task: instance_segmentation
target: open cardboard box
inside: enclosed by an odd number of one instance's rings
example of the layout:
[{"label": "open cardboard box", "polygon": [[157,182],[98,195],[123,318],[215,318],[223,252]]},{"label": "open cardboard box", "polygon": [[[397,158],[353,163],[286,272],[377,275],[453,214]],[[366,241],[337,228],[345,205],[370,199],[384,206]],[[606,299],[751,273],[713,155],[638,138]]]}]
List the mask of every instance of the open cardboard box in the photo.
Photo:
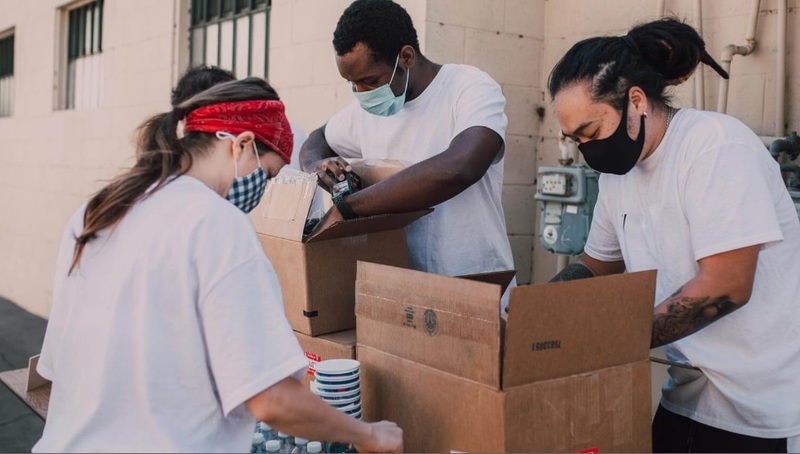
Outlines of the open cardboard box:
[{"label": "open cardboard box", "polygon": [[[312,336],[355,328],[354,293],[357,260],[362,260],[402,267],[408,267],[408,254],[404,227],[432,211],[431,209],[399,214],[388,214],[341,221],[323,229],[318,229],[304,237],[303,232],[317,187],[316,175],[294,172],[272,179],[260,203],[250,214],[261,242],[278,276],[283,294],[287,318],[295,331]],[[362,183],[366,187],[403,169],[404,165],[397,161],[359,161],[352,162],[353,170],[362,177]]]},{"label": "open cardboard box", "polygon": [[493,273],[468,279],[448,277],[360,261],[356,288],[358,331],[357,355],[362,367],[362,390],[365,420],[394,420],[404,429],[405,449],[411,452],[574,452],[593,449],[602,452],[650,452],[651,396],[649,350],[656,272],[634,273],[570,282],[512,288],[507,322],[499,314],[501,296],[510,276]]}]

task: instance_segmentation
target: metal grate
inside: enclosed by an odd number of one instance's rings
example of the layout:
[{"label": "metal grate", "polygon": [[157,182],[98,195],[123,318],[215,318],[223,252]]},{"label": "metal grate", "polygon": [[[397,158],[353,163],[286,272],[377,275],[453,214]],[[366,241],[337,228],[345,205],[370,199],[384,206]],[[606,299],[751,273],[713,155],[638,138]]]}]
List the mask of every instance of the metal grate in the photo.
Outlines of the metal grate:
[{"label": "metal grate", "polygon": [[12,33],[0,39],[0,117],[10,116],[13,112],[14,70],[14,34]]},{"label": "metal grate", "polygon": [[267,60],[269,15],[271,0],[192,0],[190,13],[191,17],[190,38],[190,66],[202,65],[217,66],[232,71],[239,76],[252,75],[265,77],[268,71]]},{"label": "metal grate", "polygon": [[103,16],[104,0],[94,0],[67,11],[67,34],[66,45],[67,63],[63,107],[67,109],[94,107],[99,105],[101,92],[102,66],[98,59],[103,49]]}]

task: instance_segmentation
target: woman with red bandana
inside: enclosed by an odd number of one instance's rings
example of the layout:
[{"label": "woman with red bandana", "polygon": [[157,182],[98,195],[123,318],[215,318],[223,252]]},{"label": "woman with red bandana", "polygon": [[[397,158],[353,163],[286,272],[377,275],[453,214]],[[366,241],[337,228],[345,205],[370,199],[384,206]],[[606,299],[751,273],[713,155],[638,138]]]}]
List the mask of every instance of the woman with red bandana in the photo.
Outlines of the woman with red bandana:
[{"label": "woman with red bandana", "polygon": [[[254,208],[263,193],[271,163],[291,160],[292,134],[277,93],[263,80],[252,78],[218,85],[187,100],[172,111],[146,120],[138,130],[136,163],[90,198],[72,217],[63,238],[56,269],[52,309],[37,371],[54,382],[44,434],[33,452],[248,452],[256,419],[268,423],[277,430],[306,438],[353,443],[359,451],[401,451],[402,431],[391,422],[367,424],[336,411],[299,384],[308,364],[285,317],[277,278],[245,213]],[[180,120],[184,121],[184,136],[179,139],[175,131]]]}]

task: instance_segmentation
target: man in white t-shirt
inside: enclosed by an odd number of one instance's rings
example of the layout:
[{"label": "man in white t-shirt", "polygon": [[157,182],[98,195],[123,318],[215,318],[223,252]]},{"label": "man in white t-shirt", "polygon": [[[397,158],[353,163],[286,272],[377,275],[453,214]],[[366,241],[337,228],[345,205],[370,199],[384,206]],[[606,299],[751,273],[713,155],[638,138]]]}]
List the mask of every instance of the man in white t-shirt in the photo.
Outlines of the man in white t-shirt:
[{"label": "man in white t-shirt", "polygon": [[349,167],[344,158],[393,159],[409,162],[410,166],[392,177],[357,193],[335,200],[336,208],[324,222],[331,223],[341,219],[436,207],[433,213],[407,227],[411,266],[416,269],[447,275],[459,275],[513,269],[513,260],[507,235],[501,199],[503,175],[504,138],[507,121],[504,111],[505,99],[499,85],[486,73],[467,65],[440,65],[427,60],[420,52],[417,36],[408,12],[390,0],[358,0],[348,7],[339,20],[333,40],[339,72],[352,86],[356,100],[329,120],[328,124],[311,133],[300,153],[300,162],[305,171],[315,171],[324,185],[334,185],[327,171],[341,179]]},{"label": "man in white t-shirt", "polygon": [[672,364],[653,424],[653,452],[788,452],[800,431],[800,224],[777,164],[754,133],[737,119],[723,114],[671,107],[665,89],[686,80],[702,60],[727,78],[727,74],[706,53],[702,39],[690,26],[670,18],[637,26],[622,37],[593,37],[575,44],[551,72],[549,87],[563,134],[577,141],[585,162],[601,173],[599,196],[584,256],[555,277],[555,281],[654,269],[658,271],[651,344],[652,348],[662,346]]}]

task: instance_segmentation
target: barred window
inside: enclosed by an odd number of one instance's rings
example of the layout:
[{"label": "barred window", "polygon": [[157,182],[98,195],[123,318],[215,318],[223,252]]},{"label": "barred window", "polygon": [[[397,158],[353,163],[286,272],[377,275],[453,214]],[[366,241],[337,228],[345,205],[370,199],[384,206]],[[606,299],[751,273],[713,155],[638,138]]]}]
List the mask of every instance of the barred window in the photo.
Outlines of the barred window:
[{"label": "barred window", "polygon": [[78,109],[99,107],[102,95],[102,79],[103,69],[101,56],[103,47],[103,12],[104,0],[94,0],[87,2],[81,2],[76,6],[67,8],[64,12],[66,16],[66,74],[62,77],[63,85],[61,107],[65,109]]},{"label": "barred window", "polygon": [[267,73],[268,28],[271,0],[192,0],[191,7],[190,52],[190,66],[203,64],[220,67],[234,72],[238,77],[253,76],[265,77]]},{"label": "barred window", "polygon": [[5,117],[13,114],[14,84],[14,35],[13,30],[0,33],[0,117]]}]

